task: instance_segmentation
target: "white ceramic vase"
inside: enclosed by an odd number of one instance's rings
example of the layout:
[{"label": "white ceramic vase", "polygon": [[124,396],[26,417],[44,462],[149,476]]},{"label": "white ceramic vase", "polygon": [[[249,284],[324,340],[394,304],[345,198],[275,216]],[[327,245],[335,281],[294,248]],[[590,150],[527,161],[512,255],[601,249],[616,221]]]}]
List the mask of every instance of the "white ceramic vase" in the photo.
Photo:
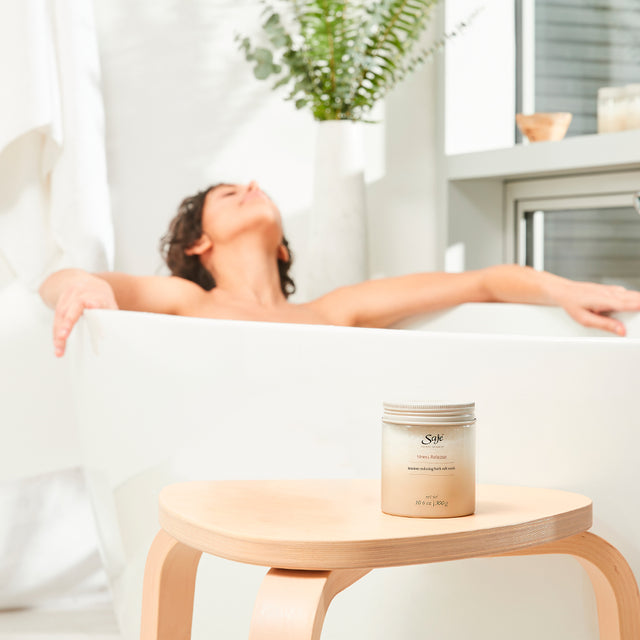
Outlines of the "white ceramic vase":
[{"label": "white ceramic vase", "polygon": [[364,281],[368,276],[368,250],[365,203],[364,160],[364,124],[347,120],[318,122],[315,160],[314,193],[309,228],[306,284],[309,298],[313,299],[338,287]]}]

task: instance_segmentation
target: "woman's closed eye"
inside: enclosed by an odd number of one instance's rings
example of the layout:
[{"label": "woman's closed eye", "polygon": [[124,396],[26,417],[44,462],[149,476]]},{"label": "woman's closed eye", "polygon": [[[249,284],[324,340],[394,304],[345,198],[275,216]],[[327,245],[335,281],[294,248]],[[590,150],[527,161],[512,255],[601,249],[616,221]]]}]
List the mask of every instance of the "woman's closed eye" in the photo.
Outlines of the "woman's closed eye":
[{"label": "woman's closed eye", "polygon": [[223,198],[228,196],[236,194],[236,192],[234,189],[233,191],[229,191],[225,192],[222,196]]}]

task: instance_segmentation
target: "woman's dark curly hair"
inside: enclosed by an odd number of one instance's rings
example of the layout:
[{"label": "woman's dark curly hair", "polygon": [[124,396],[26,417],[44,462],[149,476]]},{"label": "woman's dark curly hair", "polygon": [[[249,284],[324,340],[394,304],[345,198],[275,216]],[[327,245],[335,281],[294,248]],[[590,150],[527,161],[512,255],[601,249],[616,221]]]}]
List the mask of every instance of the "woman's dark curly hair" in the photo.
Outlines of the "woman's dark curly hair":
[{"label": "woman's dark curly hair", "polygon": [[[202,216],[205,200],[207,193],[224,183],[220,183],[209,187],[193,196],[187,197],[180,204],[177,215],[172,220],[168,231],[160,240],[160,252],[172,274],[193,281],[206,290],[212,290],[216,285],[213,275],[201,264],[199,256],[186,254],[185,250],[194,245],[202,234]],[[293,257],[287,241],[283,234],[282,243],[286,248],[289,254],[289,261],[284,261],[278,258],[278,267],[282,292],[287,298],[296,291],[295,283],[288,273],[293,261]]]}]

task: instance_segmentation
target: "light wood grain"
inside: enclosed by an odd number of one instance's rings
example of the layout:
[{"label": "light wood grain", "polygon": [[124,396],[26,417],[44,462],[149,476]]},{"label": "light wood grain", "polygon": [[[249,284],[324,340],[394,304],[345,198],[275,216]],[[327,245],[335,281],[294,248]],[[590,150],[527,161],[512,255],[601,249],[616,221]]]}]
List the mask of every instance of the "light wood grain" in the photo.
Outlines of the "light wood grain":
[{"label": "light wood grain", "polygon": [[255,605],[250,627],[249,640],[319,640],[326,612],[334,596],[368,573],[367,569],[327,571],[296,571],[277,569],[270,569],[262,584]]},{"label": "light wood grain", "polygon": [[556,554],[570,555],[576,557],[585,569],[591,580],[596,597],[600,632],[600,640],[638,640],[640,636],[640,594],[636,580],[630,567],[620,552],[608,542],[588,531],[566,539],[552,542],[530,549],[514,552],[507,555],[523,555]]},{"label": "light wood grain", "polygon": [[201,551],[182,544],[161,530],[157,535],[148,553],[144,577],[141,625],[141,640],[189,640],[191,633],[196,572],[201,555]]},{"label": "light wood grain", "polygon": [[381,512],[379,481],[372,480],[186,482],[164,488],[160,497],[160,519],[162,527],[150,550],[145,573],[142,628],[142,640],[187,640],[190,636],[196,570],[201,551],[243,562],[272,566],[260,588],[251,623],[250,640],[319,640],[328,605],[335,595],[368,573],[371,568],[435,562],[471,557],[552,554],[576,556],[591,578],[597,601],[601,640],[638,640],[640,636],[640,595],[633,573],[623,557],[611,544],[586,531],[591,525],[592,503],[586,496],[554,490],[488,485],[479,486],[477,512],[472,516],[443,519],[425,519],[390,516]]},{"label": "light wood grain", "polygon": [[590,499],[577,494],[553,490],[489,485],[479,485],[477,510],[474,515],[458,518],[436,519],[406,518],[381,513],[379,480],[320,480],[274,481],[191,482],[168,486],[160,494],[160,523],[164,530],[183,543],[211,554],[246,563],[289,569],[327,570],[396,566],[434,562],[512,551],[567,537],[589,529],[592,519],[592,505]]}]

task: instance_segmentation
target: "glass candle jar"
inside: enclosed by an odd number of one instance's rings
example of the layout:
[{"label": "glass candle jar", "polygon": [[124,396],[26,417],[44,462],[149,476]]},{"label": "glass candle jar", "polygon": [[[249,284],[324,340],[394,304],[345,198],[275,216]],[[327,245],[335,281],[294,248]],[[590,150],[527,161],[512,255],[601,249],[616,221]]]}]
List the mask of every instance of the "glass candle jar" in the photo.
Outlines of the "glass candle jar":
[{"label": "glass candle jar", "polygon": [[640,83],[626,85],[625,90],[626,101],[625,110],[625,128],[627,130],[640,128]]},{"label": "glass candle jar", "polygon": [[597,111],[598,133],[604,133],[620,131],[624,130],[626,126],[626,102],[627,100],[624,87],[603,87],[598,90]]},{"label": "glass candle jar", "polygon": [[474,514],[476,500],[475,403],[383,402],[384,411],[382,421],[382,512],[393,515],[419,517],[454,517]]}]

